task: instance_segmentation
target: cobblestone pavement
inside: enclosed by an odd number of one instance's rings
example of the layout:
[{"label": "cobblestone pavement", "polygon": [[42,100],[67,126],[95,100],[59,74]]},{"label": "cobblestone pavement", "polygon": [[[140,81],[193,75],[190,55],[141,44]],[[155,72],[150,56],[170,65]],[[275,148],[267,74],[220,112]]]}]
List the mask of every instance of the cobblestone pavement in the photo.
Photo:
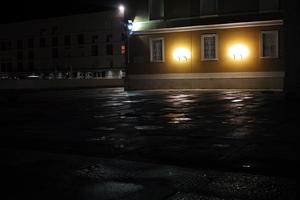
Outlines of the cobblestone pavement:
[{"label": "cobblestone pavement", "polygon": [[[192,90],[146,91],[124,92],[122,88],[107,89],[71,90],[31,92],[2,92],[0,98],[1,122],[0,144],[2,148],[40,151],[72,155],[92,156],[117,160],[130,160],[145,163],[155,163],[161,165],[179,166],[192,169],[214,170],[225,173],[230,172],[255,174],[249,179],[255,179],[255,175],[293,177],[299,170],[298,141],[299,107],[297,102],[286,101],[282,92],[270,91],[208,91]],[[182,193],[174,194],[168,199],[206,199],[207,194],[184,194],[190,198],[183,198]],[[141,185],[130,185],[138,191]],[[214,199],[218,199],[223,195],[217,195]],[[7,159],[2,159],[2,163],[6,163]],[[122,183],[120,187],[128,187]],[[266,197],[261,199],[275,199]],[[232,198],[225,195],[224,198]],[[239,199],[239,195],[233,197]]]}]

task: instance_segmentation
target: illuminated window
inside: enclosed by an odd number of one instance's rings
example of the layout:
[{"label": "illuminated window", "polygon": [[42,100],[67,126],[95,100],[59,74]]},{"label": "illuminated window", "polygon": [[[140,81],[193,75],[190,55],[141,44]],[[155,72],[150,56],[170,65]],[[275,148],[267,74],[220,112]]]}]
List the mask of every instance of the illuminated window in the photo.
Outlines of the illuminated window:
[{"label": "illuminated window", "polygon": [[125,45],[121,45],[121,53],[122,55],[126,54],[126,49]]},{"label": "illuminated window", "polygon": [[260,41],[261,51],[261,57],[264,58],[277,58],[278,56],[278,31],[264,31],[262,32],[261,33]]},{"label": "illuminated window", "polygon": [[202,60],[216,60],[218,59],[217,44],[218,43],[217,36],[216,34],[205,34],[207,35],[202,35],[201,42],[202,56]]},{"label": "illuminated window", "polygon": [[164,62],[164,39],[162,38],[152,38],[154,39],[150,39],[150,61],[153,62]]}]

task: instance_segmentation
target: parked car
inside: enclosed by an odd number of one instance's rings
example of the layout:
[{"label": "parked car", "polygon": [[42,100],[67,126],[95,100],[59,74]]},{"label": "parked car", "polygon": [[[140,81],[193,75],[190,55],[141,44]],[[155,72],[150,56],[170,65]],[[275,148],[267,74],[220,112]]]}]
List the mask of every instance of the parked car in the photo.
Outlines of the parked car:
[{"label": "parked car", "polygon": [[0,80],[6,80],[10,79],[8,75],[9,74],[0,74]]}]

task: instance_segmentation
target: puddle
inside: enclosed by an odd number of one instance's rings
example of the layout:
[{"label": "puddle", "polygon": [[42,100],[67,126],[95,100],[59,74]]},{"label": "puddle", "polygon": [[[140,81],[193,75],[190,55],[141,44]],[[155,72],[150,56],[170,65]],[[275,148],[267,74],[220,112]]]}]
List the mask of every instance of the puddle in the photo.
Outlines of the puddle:
[{"label": "puddle", "polygon": [[176,118],[185,116],[185,114],[181,114],[172,113],[165,115],[162,117],[172,118]]},{"label": "puddle", "polygon": [[190,121],[193,119],[189,118],[174,118],[168,123],[173,124],[178,124],[186,121]]},{"label": "puddle", "polygon": [[135,129],[140,130],[156,130],[161,129],[164,127],[151,125],[146,125],[144,126],[135,126]]},{"label": "puddle", "polygon": [[96,127],[98,128],[94,128],[94,130],[101,131],[102,130],[107,131],[111,131],[115,130],[115,128],[109,127]]},{"label": "puddle", "polygon": [[144,186],[132,183],[116,182],[106,182],[102,183],[98,183],[85,186],[80,192],[80,197],[82,197],[82,199],[96,200],[97,199],[109,200],[114,199],[123,199],[124,197],[142,190],[144,189]]},{"label": "puddle", "polygon": [[213,147],[222,148],[227,148],[231,147],[231,145],[225,144],[214,144]]},{"label": "puddle", "polygon": [[85,140],[88,142],[96,142],[105,141],[107,138],[104,136],[103,136],[99,138],[92,138]]},{"label": "puddle", "polygon": [[240,99],[236,99],[231,101],[233,103],[243,102],[242,101],[244,100]]}]

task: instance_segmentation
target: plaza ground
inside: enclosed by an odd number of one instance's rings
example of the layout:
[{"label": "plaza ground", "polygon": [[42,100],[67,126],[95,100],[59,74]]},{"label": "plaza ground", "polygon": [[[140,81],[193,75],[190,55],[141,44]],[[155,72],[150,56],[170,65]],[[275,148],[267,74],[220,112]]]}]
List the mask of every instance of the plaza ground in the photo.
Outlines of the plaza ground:
[{"label": "plaza ground", "polygon": [[[287,100],[281,91],[253,91],[223,90],[219,91],[185,90],[145,91],[126,92],[121,88],[102,89],[29,91],[2,91],[0,97],[1,123],[1,161],[3,181],[7,181],[7,195],[13,199],[23,195],[35,198],[65,197],[65,199],[197,199],[299,199],[297,173],[299,169],[298,142],[299,106],[297,102]],[[21,194],[13,193],[14,190],[23,192]]]}]

